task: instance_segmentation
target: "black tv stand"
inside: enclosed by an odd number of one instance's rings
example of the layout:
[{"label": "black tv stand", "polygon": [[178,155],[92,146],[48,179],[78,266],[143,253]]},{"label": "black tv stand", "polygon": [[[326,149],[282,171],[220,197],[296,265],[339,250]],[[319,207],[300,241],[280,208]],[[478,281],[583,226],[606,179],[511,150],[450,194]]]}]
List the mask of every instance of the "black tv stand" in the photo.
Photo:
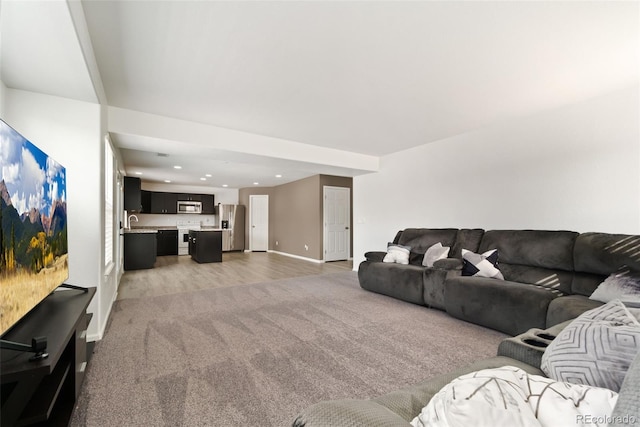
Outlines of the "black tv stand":
[{"label": "black tv stand", "polygon": [[96,291],[95,287],[73,290],[54,292],[46,298],[3,336],[3,340],[18,342],[28,342],[32,337],[46,336],[49,357],[31,362],[27,353],[5,348],[0,350],[1,360],[0,364],[1,396],[0,426],[23,426],[35,424],[50,425],[68,425],[84,376],[87,364],[87,353],[86,334],[91,315],[85,312]]}]

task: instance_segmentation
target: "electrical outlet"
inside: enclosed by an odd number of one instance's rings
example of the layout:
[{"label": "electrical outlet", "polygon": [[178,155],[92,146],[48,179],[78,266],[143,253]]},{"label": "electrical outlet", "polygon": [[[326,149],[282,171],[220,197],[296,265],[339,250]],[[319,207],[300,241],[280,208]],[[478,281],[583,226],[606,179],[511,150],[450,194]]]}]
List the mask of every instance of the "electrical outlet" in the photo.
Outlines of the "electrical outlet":
[{"label": "electrical outlet", "polygon": [[277,247],[279,243],[276,239],[275,244]]},{"label": "electrical outlet", "polygon": [[309,249],[308,245],[305,244],[304,246],[306,251],[310,250]]}]

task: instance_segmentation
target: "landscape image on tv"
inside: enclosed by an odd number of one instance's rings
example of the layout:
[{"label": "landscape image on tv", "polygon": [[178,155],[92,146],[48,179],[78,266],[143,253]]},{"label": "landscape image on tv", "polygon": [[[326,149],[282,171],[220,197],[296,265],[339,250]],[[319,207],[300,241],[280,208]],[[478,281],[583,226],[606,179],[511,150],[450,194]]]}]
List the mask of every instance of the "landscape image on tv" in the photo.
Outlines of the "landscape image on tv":
[{"label": "landscape image on tv", "polygon": [[4,333],[56,288],[68,278],[67,208],[66,201],[66,169],[0,119],[0,313],[0,336]]}]

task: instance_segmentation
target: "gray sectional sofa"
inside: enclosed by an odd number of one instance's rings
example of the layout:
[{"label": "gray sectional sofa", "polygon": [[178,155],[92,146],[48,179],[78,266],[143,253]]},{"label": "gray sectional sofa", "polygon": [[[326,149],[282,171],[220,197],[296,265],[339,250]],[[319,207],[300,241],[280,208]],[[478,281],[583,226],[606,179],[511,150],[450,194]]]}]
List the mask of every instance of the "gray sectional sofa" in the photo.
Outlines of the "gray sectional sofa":
[{"label": "gray sectional sofa", "polygon": [[[410,228],[397,233],[393,243],[411,247],[408,265],[382,262],[386,252],[368,252],[358,270],[360,285],[364,289],[428,307],[443,310],[455,317],[513,335],[498,346],[497,357],[481,360],[463,368],[435,377],[411,387],[368,400],[339,400],[320,402],[304,410],[293,422],[293,427],[327,427],[331,426],[380,427],[408,426],[411,421],[441,388],[459,376],[482,369],[514,366],[534,375],[544,375],[540,366],[545,347],[576,317],[588,310],[603,304],[588,298],[606,277],[624,267],[640,271],[640,236],[599,233],[580,233],[567,231],[454,229],[422,229]],[[613,412],[611,425],[635,425],[640,423],[640,352],[628,369]],[[462,248],[478,253],[498,249],[498,266],[505,280],[462,275]],[[449,258],[436,261],[432,267],[422,267],[422,260],[427,249],[438,242],[450,247]]]},{"label": "gray sectional sofa", "polygon": [[[497,356],[491,358],[480,360],[462,368],[440,375],[407,388],[399,390],[368,400],[345,399],[319,402],[307,408],[299,414],[293,422],[293,427],[407,427],[440,389],[459,376],[480,370],[508,366],[519,368],[530,374],[545,376],[539,365],[544,348],[527,344],[530,339],[547,341],[538,337],[554,337],[570,322],[568,321],[545,330],[533,330],[516,337],[504,340],[499,346]],[[635,358],[628,371],[621,388],[616,405],[610,418],[610,426],[637,425],[640,421],[640,352]],[[576,422],[576,425],[586,425]]]},{"label": "gray sectional sofa", "polygon": [[[575,317],[585,311],[601,304],[588,298],[598,285],[610,274],[625,266],[640,270],[640,236],[599,233],[580,233],[567,231],[454,229],[421,229],[411,228],[399,232],[392,242],[412,248],[408,265],[381,262],[386,252],[368,252],[359,267],[358,276],[362,288],[417,304],[444,310],[452,316],[513,335],[519,334],[531,328],[546,328]],[[482,253],[490,249],[498,249],[498,267],[506,280],[461,276],[462,260],[461,252],[462,248],[475,252]],[[438,242],[451,247],[448,259],[436,261],[432,268],[422,267],[422,259],[427,248]]]}]

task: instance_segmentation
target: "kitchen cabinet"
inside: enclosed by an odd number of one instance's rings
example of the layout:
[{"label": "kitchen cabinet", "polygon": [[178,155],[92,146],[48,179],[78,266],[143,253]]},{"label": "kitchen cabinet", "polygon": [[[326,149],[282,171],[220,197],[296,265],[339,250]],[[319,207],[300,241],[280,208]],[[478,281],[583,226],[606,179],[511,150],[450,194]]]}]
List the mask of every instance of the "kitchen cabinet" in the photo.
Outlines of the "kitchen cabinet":
[{"label": "kitchen cabinet", "polygon": [[191,230],[189,233],[189,255],[191,255],[192,259],[199,263],[203,263],[222,262],[222,235],[221,231],[217,231],[201,230],[202,231]]},{"label": "kitchen cabinet", "polygon": [[202,208],[202,214],[215,214],[214,195],[210,194],[202,194],[201,196]]},{"label": "kitchen cabinet", "polygon": [[134,213],[141,212],[142,208],[141,197],[141,182],[140,178],[124,176],[124,210]]},{"label": "kitchen cabinet", "polygon": [[151,213],[151,191],[143,190],[141,190],[141,195],[142,213]]},{"label": "kitchen cabinet", "polygon": [[201,195],[199,194],[191,194],[183,193],[178,195],[178,200],[181,201],[201,201]]},{"label": "kitchen cabinet", "polygon": [[178,255],[178,229],[174,230],[158,230],[157,237],[157,256]]},{"label": "kitchen cabinet", "polygon": [[178,194],[176,193],[155,192],[151,192],[150,213],[159,214],[177,214],[177,208]]},{"label": "kitchen cabinet", "polygon": [[137,231],[124,233],[124,270],[133,270],[153,268],[156,260],[157,248],[157,231]]}]

